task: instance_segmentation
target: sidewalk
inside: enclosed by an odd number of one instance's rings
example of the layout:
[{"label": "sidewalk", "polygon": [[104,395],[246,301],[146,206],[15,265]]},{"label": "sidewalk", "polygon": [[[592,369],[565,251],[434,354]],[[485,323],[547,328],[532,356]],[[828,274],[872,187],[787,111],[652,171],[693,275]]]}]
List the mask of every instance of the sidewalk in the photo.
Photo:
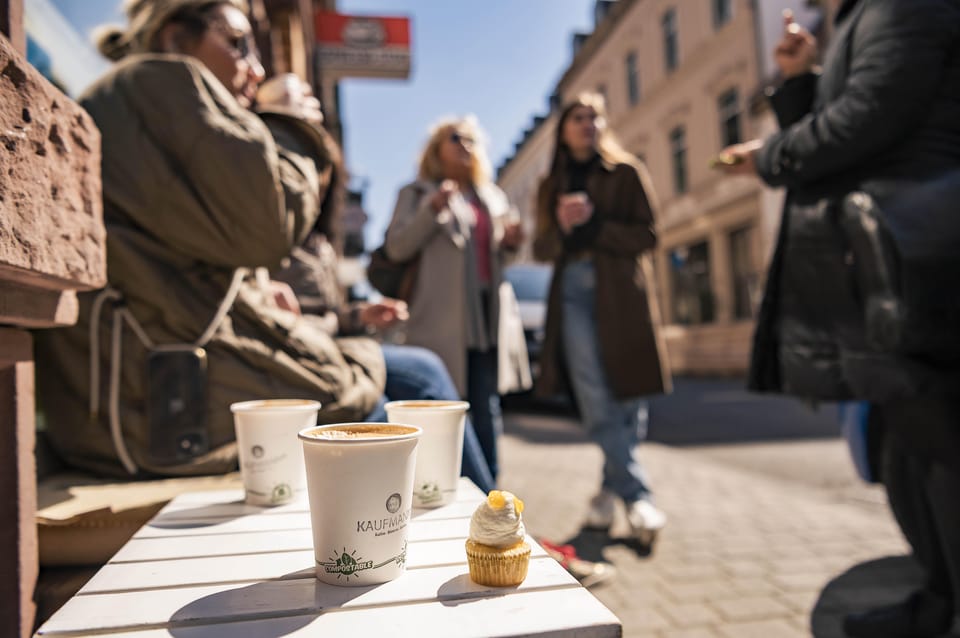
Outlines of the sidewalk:
[{"label": "sidewalk", "polygon": [[[882,492],[873,487],[856,488],[865,498],[806,485],[722,463],[701,450],[645,444],[640,455],[651,476],[659,506],[668,513],[669,523],[649,556],[624,538],[628,529],[621,510],[611,534],[579,531],[589,499],[599,484],[601,456],[572,421],[554,417],[507,414],[507,432],[502,440],[501,485],[524,498],[528,533],[557,542],[572,542],[584,558],[610,560],[619,571],[614,581],[591,591],[624,621],[624,636],[666,638],[734,638],[843,637],[839,623],[846,612],[902,598],[918,577],[910,560],[904,556],[908,549],[882,499]],[[825,445],[844,445],[838,439]]]}]

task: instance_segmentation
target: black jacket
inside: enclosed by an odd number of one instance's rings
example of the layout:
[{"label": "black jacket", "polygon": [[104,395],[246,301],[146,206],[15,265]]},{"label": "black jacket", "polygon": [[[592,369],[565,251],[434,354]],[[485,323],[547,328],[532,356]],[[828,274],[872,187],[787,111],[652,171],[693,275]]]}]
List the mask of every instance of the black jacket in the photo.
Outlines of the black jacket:
[{"label": "black jacket", "polygon": [[[953,0],[846,0],[838,12],[835,34],[825,56],[822,73],[789,79],[770,98],[782,130],[767,140],[757,157],[758,172],[769,185],[788,187],[783,219],[758,320],[749,383],[751,389],[823,399],[865,398],[875,400],[913,394],[929,381],[930,369],[914,358],[890,355],[869,346],[864,337],[863,311],[854,268],[848,242],[839,224],[842,197],[854,191],[865,191],[883,207],[910,190],[960,168],[960,3]],[[907,210],[910,215],[924,215],[924,210]]]}]

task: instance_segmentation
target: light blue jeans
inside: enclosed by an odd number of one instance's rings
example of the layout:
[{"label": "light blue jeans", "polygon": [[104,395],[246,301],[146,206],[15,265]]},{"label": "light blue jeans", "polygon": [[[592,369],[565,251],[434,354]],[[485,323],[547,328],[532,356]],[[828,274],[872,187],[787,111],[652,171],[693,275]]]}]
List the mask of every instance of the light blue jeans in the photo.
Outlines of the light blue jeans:
[{"label": "light blue jeans", "polygon": [[617,400],[610,390],[602,363],[596,318],[595,292],[596,288],[596,275],[593,262],[587,259],[570,262],[564,267],[562,285],[562,307],[563,345],[568,373],[584,425],[592,439],[599,445],[604,455],[603,478],[602,486],[618,495],[628,504],[638,500],[652,500],[646,476],[636,454],[636,447],[646,436],[648,417],[648,403],[642,399]]}]

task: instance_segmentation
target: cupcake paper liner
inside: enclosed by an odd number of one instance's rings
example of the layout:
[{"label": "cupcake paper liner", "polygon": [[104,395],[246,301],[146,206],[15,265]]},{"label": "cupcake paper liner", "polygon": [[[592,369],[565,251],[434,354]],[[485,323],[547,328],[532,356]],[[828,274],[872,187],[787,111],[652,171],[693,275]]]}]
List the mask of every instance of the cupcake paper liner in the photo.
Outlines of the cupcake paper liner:
[{"label": "cupcake paper liner", "polygon": [[514,586],[519,585],[526,577],[528,571],[531,548],[525,541],[508,548],[500,548],[484,545],[471,540],[466,540],[466,550],[471,580],[481,585],[497,587]]}]

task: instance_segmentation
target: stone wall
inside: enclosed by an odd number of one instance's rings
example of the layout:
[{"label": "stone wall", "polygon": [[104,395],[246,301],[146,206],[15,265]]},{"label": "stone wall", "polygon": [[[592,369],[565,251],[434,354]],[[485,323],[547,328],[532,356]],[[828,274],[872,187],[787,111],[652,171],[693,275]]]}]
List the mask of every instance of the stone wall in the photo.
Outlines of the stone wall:
[{"label": "stone wall", "polygon": [[106,280],[105,233],[102,218],[102,202],[100,186],[100,133],[87,113],[53,86],[18,54],[6,39],[0,38],[0,194],[0,279],[51,289],[73,288],[79,289],[103,286]]}]

